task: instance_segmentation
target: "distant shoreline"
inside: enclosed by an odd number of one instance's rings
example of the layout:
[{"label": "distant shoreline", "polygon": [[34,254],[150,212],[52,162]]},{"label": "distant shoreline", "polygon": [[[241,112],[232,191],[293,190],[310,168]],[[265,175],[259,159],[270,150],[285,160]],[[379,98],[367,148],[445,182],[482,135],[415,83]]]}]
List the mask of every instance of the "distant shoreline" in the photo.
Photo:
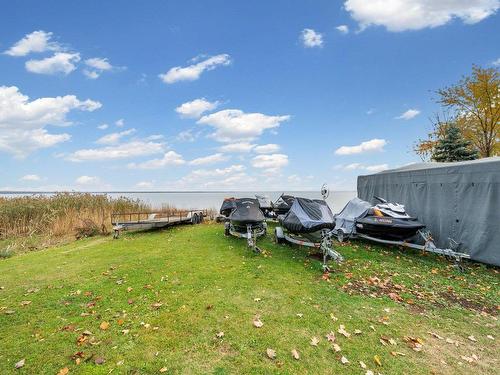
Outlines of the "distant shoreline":
[{"label": "distant shoreline", "polygon": [[[202,194],[225,193],[235,193],[233,192],[242,193],[267,192],[271,193],[290,192],[313,192],[316,190],[247,190],[220,190],[216,191],[0,191],[0,195],[25,194],[46,194],[69,193],[79,193],[102,194],[166,194],[164,193],[173,194],[183,193],[194,194]],[[356,190],[331,190],[337,192],[351,192]]]}]

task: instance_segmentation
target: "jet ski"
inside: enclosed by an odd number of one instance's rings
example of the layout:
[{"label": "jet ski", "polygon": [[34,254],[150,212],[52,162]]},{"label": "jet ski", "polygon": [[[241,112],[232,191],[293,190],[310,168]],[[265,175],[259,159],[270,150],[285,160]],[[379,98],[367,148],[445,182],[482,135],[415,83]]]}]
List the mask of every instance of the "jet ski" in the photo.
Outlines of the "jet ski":
[{"label": "jet ski", "polygon": [[334,216],[326,202],[323,200],[314,200],[298,197],[294,199],[288,212],[284,215],[278,216],[278,220],[281,226],[275,227],[275,238],[277,243],[281,243],[285,241],[296,244],[309,247],[320,248],[323,253],[323,268],[328,271],[327,262],[328,257],[342,262],[343,257],[337,252],[333,248],[331,240],[335,222]]},{"label": "jet ski", "polygon": [[224,199],[219,212],[220,212],[220,214],[226,217],[229,217],[230,213],[236,208],[235,199],[234,197],[230,197]]},{"label": "jet ski", "polygon": [[335,230],[337,231],[337,236],[339,240],[346,236],[361,234],[379,239],[386,240],[405,241],[415,236],[419,230],[425,228],[425,224],[418,221],[417,218],[411,217],[405,210],[404,205],[397,203],[391,203],[382,198],[374,196],[380,203],[373,206],[369,203],[358,198],[351,200],[335,218],[336,222]]},{"label": "jet ski", "polygon": [[247,243],[254,251],[261,252],[256,245],[256,238],[267,233],[267,227],[264,215],[261,210],[257,199],[249,198],[240,198],[238,199],[234,199],[234,208],[229,215],[229,221],[225,223],[225,234],[248,239]]},{"label": "jet ski", "polygon": [[295,197],[288,195],[283,194],[274,202],[273,207],[273,209],[276,215],[283,215],[287,213],[290,209],[293,204]]},{"label": "jet ski", "polygon": [[259,203],[260,208],[266,218],[274,219],[276,216],[273,209],[273,204],[269,197],[261,195],[255,195],[255,196]]}]

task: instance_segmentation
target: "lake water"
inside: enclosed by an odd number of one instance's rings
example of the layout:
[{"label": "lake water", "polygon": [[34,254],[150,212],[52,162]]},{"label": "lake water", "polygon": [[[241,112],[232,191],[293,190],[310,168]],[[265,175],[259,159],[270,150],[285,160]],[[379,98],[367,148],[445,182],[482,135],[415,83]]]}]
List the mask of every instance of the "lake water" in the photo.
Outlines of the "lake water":
[{"label": "lake water", "polygon": [[[125,196],[143,201],[155,208],[160,208],[164,205],[169,205],[183,209],[215,209],[218,211],[224,198],[229,197],[252,197],[256,194],[268,196],[273,202],[283,193],[274,191],[242,192],[240,191],[236,192],[228,191],[226,192],[133,192],[105,193],[113,197]],[[327,202],[334,213],[338,213],[345,205],[349,200],[356,196],[356,191],[331,191],[329,196]],[[296,191],[294,192],[287,192],[287,194],[312,199],[321,199],[321,195],[319,191]],[[41,193],[34,193],[11,194],[0,194],[1,197],[11,197],[23,195],[35,195]],[[45,194],[53,194],[51,193],[42,193]]]}]

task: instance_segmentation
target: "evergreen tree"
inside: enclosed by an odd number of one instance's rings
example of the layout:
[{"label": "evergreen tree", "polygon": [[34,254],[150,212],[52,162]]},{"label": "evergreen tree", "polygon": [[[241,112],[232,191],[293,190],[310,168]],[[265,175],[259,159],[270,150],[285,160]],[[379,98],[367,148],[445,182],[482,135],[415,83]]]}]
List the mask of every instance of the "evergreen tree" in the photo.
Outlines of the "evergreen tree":
[{"label": "evergreen tree", "polygon": [[476,150],[472,149],[471,142],[464,138],[459,128],[454,124],[447,124],[444,136],[438,140],[432,155],[432,159],[437,162],[451,162],[477,159],[478,155]]}]

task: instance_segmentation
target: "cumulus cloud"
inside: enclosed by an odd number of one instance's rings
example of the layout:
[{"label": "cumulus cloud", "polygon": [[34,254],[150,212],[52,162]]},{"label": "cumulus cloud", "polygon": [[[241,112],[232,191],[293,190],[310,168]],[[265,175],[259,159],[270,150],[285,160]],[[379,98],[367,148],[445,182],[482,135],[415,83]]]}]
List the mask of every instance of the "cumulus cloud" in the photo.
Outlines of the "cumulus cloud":
[{"label": "cumulus cloud", "polygon": [[414,109],[409,109],[396,118],[397,119],[409,120],[415,117],[420,114],[420,110]]},{"label": "cumulus cloud", "polygon": [[125,123],[124,119],[120,119],[116,121],[115,120],[115,125],[118,127],[123,127]]},{"label": "cumulus cloud", "polygon": [[214,109],[218,106],[219,102],[218,101],[212,102],[207,101],[205,98],[201,98],[188,102],[184,103],[174,110],[182,117],[187,118],[198,118],[205,112],[210,111]]},{"label": "cumulus cloud", "polygon": [[101,144],[116,144],[124,137],[133,134],[137,130],[133,128],[131,129],[120,132],[111,133],[104,136],[100,138],[96,141],[96,143]]},{"label": "cumulus cloud", "polygon": [[102,124],[96,127],[100,130],[105,130],[110,126],[107,124]]},{"label": "cumulus cloud", "polygon": [[7,50],[4,53],[11,56],[25,56],[31,53],[39,52],[52,51],[56,51],[61,49],[61,46],[56,42],[51,41],[53,33],[40,30],[28,34],[20,40]]},{"label": "cumulus cloud", "polygon": [[174,151],[169,151],[164,154],[163,158],[159,159],[154,159],[150,160],[140,163],[130,163],[126,166],[131,169],[157,169],[162,168],[166,166],[173,165],[181,165],[186,163],[182,156]]},{"label": "cumulus cloud", "polygon": [[210,155],[203,157],[197,158],[190,161],[189,164],[194,166],[203,165],[213,164],[225,161],[227,161],[229,157],[221,153],[217,153],[215,154]]},{"label": "cumulus cloud", "polygon": [[259,154],[264,154],[275,153],[279,151],[280,150],[280,146],[276,144],[266,144],[264,145],[259,145],[254,148],[254,151]]},{"label": "cumulus cloud", "polygon": [[212,70],[220,66],[228,66],[231,62],[231,57],[227,54],[220,54],[215,56],[209,57],[203,60],[191,65],[183,67],[179,66],[173,67],[166,73],[158,75],[162,81],[167,84],[171,84],[180,81],[193,81],[199,79],[202,74],[206,71]]},{"label": "cumulus cloud", "polygon": [[352,171],[355,170],[360,170],[367,171],[373,173],[374,173],[389,169],[389,168],[388,164],[383,164],[367,165],[360,163],[350,163],[352,164],[342,165],[338,165],[333,169],[340,169]]},{"label": "cumulus cloud", "polygon": [[237,109],[227,109],[204,116],[198,120],[198,124],[208,125],[214,128],[215,132],[210,135],[219,142],[241,142],[253,140],[258,137],[267,129],[271,129],[279,127],[281,122],[286,121],[291,117],[287,115],[281,116],[270,116],[260,113],[246,113]]},{"label": "cumulus cloud", "polygon": [[336,31],[337,29],[340,33],[344,34],[348,34],[349,33],[349,29],[347,25],[340,25],[336,27]]},{"label": "cumulus cloud", "polygon": [[140,181],[142,182],[138,182],[135,186],[138,188],[144,189],[151,188],[154,186],[154,182],[150,181]]},{"label": "cumulus cloud", "polygon": [[230,187],[232,188],[240,186],[243,182],[247,186],[254,181],[254,177],[248,176],[245,172],[246,168],[242,165],[232,165],[224,168],[208,169],[199,169],[193,171],[179,180],[177,187],[186,187],[199,189],[200,188],[211,188]]},{"label": "cumulus cloud", "polygon": [[370,26],[384,26],[387,30],[395,32],[437,27],[446,24],[454,19],[459,19],[468,24],[474,24],[496,13],[500,6],[499,0],[449,0],[445,1],[433,0],[393,0],[389,1],[383,0],[346,0],[343,6],[359,24],[362,30]]},{"label": "cumulus cloud", "polygon": [[38,149],[50,147],[70,139],[70,135],[65,133],[61,134],[51,134],[44,128],[49,125],[64,126],[71,124],[66,118],[67,114],[72,110],[93,111],[101,107],[101,103],[89,99],[82,101],[73,95],[40,98],[30,101],[28,96],[22,94],[16,86],[0,86],[0,150],[10,153],[17,157],[24,157]]},{"label": "cumulus cloud", "polygon": [[288,156],[284,154],[265,154],[261,155],[258,155],[253,158],[251,162],[252,166],[256,168],[263,169],[265,173],[273,173],[277,172],[282,168],[288,165]]},{"label": "cumulus cloud", "polygon": [[199,133],[194,133],[192,129],[187,129],[189,130],[182,131],[177,135],[175,139],[180,142],[194,142],[199,135]]},{"label": "cumulus cloud", "polygon": [[383,139],[371,139],[373,140],[365,141],[358,145],[352,146],[343,146],[339,148],[335,151],[335,154],[340,155],[348,155],[364,153],[369,152],[378,152],[383,151],[384,146],[387,144],[387,141]]},{"label": "cumulus cloud", "polygon": [[161,143],[149,141],[137,140],[115,145],[89,149],[80,149],[66,156],[65,158],[70,161],[76,162],[91,161],[112,160],[125,159],[135,157],[146,156],[160,153],[164,151],[164,145]]},{"label": "cumulus cloud", "polygon": [[302,30],[301,35],[301,39],[304,46],[308,48],[318,47],[322,47],[323,45],[323,34],[319,33],[312,29],[307,28]]},{"label": "cumulus cloud", "polygon": [[41,180],[41,179],[38,175],[34,174],[28,174],[30,175],[26,175],[20,178],[21,181],[27,181],[36,182]]},{"label": "cumulus cloud", "polygon": [[83,175],[83,176],[78,177],[75,181],[76,184],[79,185],[96,185],[100,183],[101,182],[99,178],[100,177]]},{"label": "cumulus cloud", "polygon": [[90,58],[85,60],[84,64],[88,67],[82,71],[84,75],[91,79],[97,79],[103,72],[110,71],[114,71],[123,70],[125,67],[118,67],[114,66],[110,63],[108,58],[100,58],[96,57],[94,58]]},{"label": "cumulus cloud", "polygon": [[66,75],[70,73],[76,69],[76,65],[80,60],[80,53],[56,52],[53,56],[38,60],[28,60],[25,64],[27,71],[38,74],[45,74],[49,75],[58,74],[62,74]]},{"label": "cumulus cloud", "polygon": [[496,60],[492,62],[492,65],[495,66],[500,66],[500,58],[497,58]]},{"label": "cumulus cloud", "polygon": [[232,143],[219,147],[218,150],[225,153],[247,153],[251,151],[257,145],[246,142],[239,142],[237,143]]}]

